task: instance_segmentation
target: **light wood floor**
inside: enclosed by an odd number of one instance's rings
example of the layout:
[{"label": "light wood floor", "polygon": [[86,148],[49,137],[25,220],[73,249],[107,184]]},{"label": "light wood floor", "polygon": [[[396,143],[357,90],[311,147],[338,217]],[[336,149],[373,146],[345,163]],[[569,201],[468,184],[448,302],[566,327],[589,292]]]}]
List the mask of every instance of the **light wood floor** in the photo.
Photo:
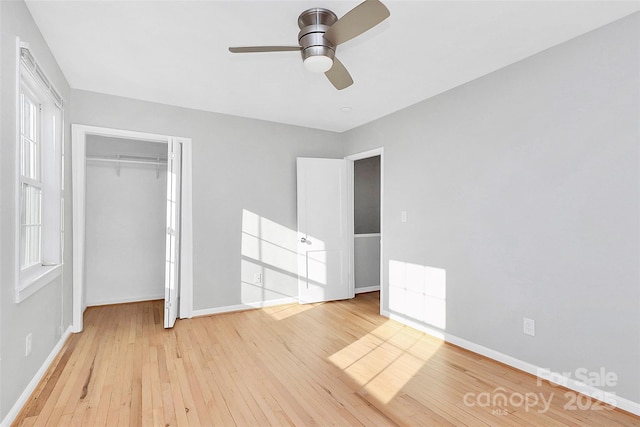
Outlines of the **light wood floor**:
[{"label": "light wood floor", "polygon": [[[84,426],[115,425],[191,426],[344,425],[386,426],[391,425],[518,426],[522,425],[621,426],[640,425],[640,418],[581,399],[565,389],[537,383],[534,377],[468,351],[453,346],[379,316],[378,293],[361,294],[355,300],[301,306],[291,305],[177,321],[174,330],[162,329],[162,303],[157,301],[90,308],[85,313],[85,331],[71,337],[14,425]],[[552,402],[547,409],[542,401],[528,408],[522,400],[535,404],[534,397]],[[499,396],[508,398],[504,407]]]}]

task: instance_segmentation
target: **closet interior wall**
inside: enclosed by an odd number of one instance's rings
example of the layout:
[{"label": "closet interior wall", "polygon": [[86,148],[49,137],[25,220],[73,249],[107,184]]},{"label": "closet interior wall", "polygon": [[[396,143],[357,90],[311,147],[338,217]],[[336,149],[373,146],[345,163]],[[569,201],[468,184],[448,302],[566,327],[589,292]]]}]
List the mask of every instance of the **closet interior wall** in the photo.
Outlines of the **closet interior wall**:
[{"label": "closet interior wall", "polygon": [[165,241],[166,215],[167,144],[155,142],[126,140],[92,135],[87,140],[86,180],[87,184],[86,209],[86,302],[88,306],[157,299],[164,298]]}]

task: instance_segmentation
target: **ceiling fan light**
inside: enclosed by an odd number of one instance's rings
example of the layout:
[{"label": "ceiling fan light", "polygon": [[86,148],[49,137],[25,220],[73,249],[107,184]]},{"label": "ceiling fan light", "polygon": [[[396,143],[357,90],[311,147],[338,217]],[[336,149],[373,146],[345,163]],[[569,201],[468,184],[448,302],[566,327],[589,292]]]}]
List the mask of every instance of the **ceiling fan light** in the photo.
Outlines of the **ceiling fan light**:
[{"label": "ceiling fan light", "polygon": [[322,55],[313,55],[315,56],[310,56],[304,59],[304,64],[307,69],[312,72],[319,73],[323,73],[331,69],[333,65],[333,61],[330,57]]}]

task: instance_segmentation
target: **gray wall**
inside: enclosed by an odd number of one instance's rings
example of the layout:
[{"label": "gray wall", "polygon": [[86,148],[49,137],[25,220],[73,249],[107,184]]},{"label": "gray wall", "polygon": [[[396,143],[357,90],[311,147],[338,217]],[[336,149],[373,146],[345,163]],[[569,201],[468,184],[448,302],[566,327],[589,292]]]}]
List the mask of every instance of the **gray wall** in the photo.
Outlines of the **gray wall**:
[{"label": "gray wall", "polygon": [[[1,365],[0,378],[0,420],[4,418],[59,340],[61,326],[65,329],[71,324],[71,218],[68,214],[65,219],[65,243],[63,276],[16,305],[14,290],[18,279],[15,274],[16,264],[15,214],[16,170],[15,156],[17,147],[16,132],[16,36],[30,43],[30,49],[42,66],[50,79],[67,102],[65,113],[70,111],[70,93],[69,86],[56,63],[25,5],[22,1],[0,1],[0,67],[1,114],[0,163],[0,235],[0,341],[2,345],[0,352]],[[28,333],[33,333],[32,352],[25,358],[25,338]],[[70,174],[68,169],[65,173],[65,190],[68,194],[70,187]],[[71,199],[66,197],[65,212],[71,212]],[[65,153],[70,153],[67,132]],[[67,120],[65,130],[69,129]]]},{"label": "gray wall", "polygon": [[354,238],[354,277],[356,292],[359,288],[380,287],[380,236],[376,235],[372,236],[365,236],[361,235]]},{"label": "gray wall", "polygon": [[[155,165],[146,165],[122,163],[118,174],[116,164],[88,160],[86,170],[86,302],[87,306],[164,298],[166,210],[166,186],[167,168],[164,164],[157,171]],[[151,146],[153,153],[167,159],[167,144],[137,141],[124,141],[119,139],[88,136],[87,141],[87,154],[107,156],[124,155],[131,153],[152,155],[146,146]]]},{"label": "gray wall", "polygon": [[[231,306],[251,302],[259,297],[266,300],[297,296],[297,273],[283,268],[290,251],[285,248],[296,248],[296,195],[295,160],[297,156],[339,158],[344,156],[340,135],[333,133],[164,105],[78,90],[72,90],[72,123],[107,127],[192,138],[193,158],[194,310]],[[247,229],[257,218],[275,237],[266,237],[257,243],[275,250],[272,257],[257,260],[244,254],[250,253],[242,243],[255,238]],[[263,283],[255,290],[251,268],[265,269]]]},{"label": "gray wall", "polygon": [[[0,54],[0,100],[4,99],[3,80],[4,71],[3,69],[4,55]],[[5,203],[0,203],[0,242],[3,242],[4,226],[4,209]],[[1,338],[2,324],[2,317],[0,314],[0,384],[3,384],[2,367],[2,352],[3,346]],[[2,50],[3,45],[2,41],[4,40],[5,36],[3,32],[3,17],[4,11],[0,4],[0,51]],[[4,265],[5,261],[3,255],[3,248],[1,243],[0,246],[0,287],[2,287],[3,273]],[[0,385],[0,420],[4,419],[6,411],[4,408],[2,396],[2,388]],[[0,158],[0,199],[2,198],[2,194],[4,182],[2,161]],[[5,135],[2,133],[3,127],[3,122],[5,119],[3,115],[4,107],[2,102],[0,102],[0,135]],[[0,310],[1,310],[3,298],[2,297],[3,292],[0,288]]]},{"label": "gray wall", "polygon": [[[392,312],[404,305],[406,318],[416,317],[427,326],[441,326],[446,332],[555,372],[574,372],[578,367],[597,372],[602,367],[619,375],[618,386],[612,389],[620,396],[640,403],[640,215],[639,160],[640,14],[636,14],[343,135],[350,154],[384,145],[384,231],[385,292],[384,308]],[[537,336],[531,337],[522,334],[522,317],[536,320]],[[422,295],[420,310],[409,309],[412,293]],[[400,211],[408,211],[408,223],[400,223]]]}]

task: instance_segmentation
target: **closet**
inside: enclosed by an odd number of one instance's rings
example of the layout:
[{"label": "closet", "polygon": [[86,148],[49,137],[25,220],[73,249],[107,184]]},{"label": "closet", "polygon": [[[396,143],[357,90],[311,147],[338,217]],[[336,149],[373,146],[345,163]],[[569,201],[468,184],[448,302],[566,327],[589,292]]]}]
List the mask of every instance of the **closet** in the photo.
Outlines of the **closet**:
[{"label": "closet", "polygon": [[86,143],[86,306],[129,302],[164,298],[165,286],[165,252],[167,197],[167,143],[123,139],[89,134]]},{"label": "closet", "polygon": [[377,290],[380,286],[380,245],[381,177],[381,158],[379,155],[354,161],[354,269],[355,293]]}]

